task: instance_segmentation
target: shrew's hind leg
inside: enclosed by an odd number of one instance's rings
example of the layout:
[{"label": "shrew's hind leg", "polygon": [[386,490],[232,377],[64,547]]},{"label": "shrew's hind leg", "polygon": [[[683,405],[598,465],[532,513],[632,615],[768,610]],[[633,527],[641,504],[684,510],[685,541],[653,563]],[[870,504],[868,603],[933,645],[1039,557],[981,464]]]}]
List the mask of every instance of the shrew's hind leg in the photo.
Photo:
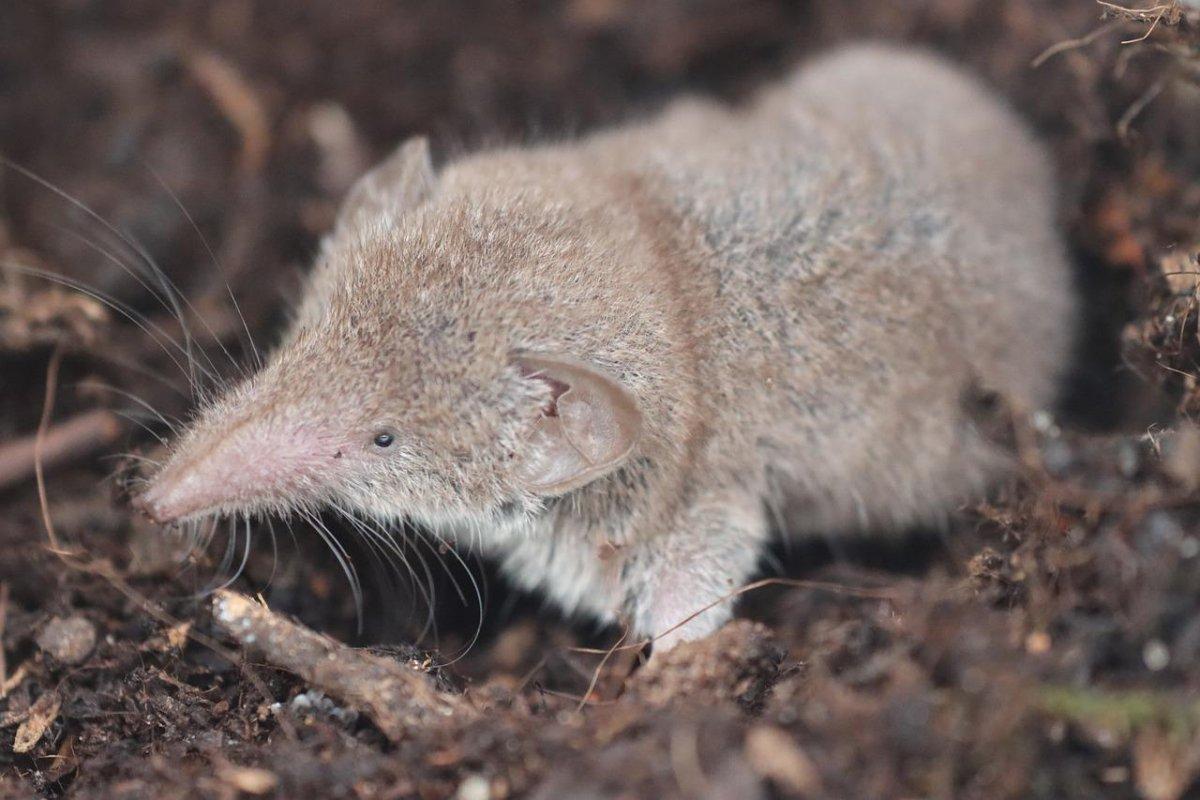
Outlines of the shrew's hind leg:
[{"label": "shrew's hind leg", "polygon": [[756,570],[768,529],[761,500],[756,496],[710,491],[689,508],[671,532],[664,536],[655,537],[633,553],[623,566],[622,581],[627,599],[626,607],[636,635],[656,637],[654,647],[656,652],[664,651],[679,643],[704,637],[716,631],[731,618],[733,599],[729,595],[744,583]]}]

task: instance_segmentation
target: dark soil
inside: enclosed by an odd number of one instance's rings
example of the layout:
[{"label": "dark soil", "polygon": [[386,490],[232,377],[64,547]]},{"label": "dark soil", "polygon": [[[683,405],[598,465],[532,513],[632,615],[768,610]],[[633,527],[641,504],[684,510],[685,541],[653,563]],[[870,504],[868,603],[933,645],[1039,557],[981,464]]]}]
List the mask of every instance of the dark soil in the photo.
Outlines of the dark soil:
[{"label": "dark soil", "polygon": [[[1200,410],[1200,261],[1200,14],[1170,2],[1135,15],[1089,0],[778,0],[572,0],[563,3],[228,0],[170,3],[130,0],[0,2],[0,149],[58,189],[11,168],[0,171],[0,776],[1,797],[445,797],[1200,798]],[[633,651],[596,654],[618,635],[556,620],[463,553],[462,561],[413,533],[405,539],[420,582],[386,569],[344,528],[367,591],[361,625],[341,569],[308,526],[256,530],[238,588],[310,627],[416,668],[457,708],[423,724],[394,727],[224,639],[203,589],[237,570],[247,534],[224,531],[180,569],[177,541],[130,515],[121,480],[136,464],[105,456],[121,450],[152,457],[161,425],[124,392],[173,417],[188,413],[186,382],[150,336],[124,316],[27,274],[32,266],[78,279],[177,336],[179,324],[122,265],[152,257],[196,308],[186,315],[215,364],[247,357],[223,284],[228,279],[256,339],[269,342],[349,181],[407,134],[430,133],[441,158],[491,142],[558,137],[646,113],[685,89],[738,99],[806,55],[843,40],[880,37],[926,44],[967,64],[1012,100],[1054,147],[1063,180],[1062,211],[1088,301],[1088,333],[1061,413],[1027,418],[996,404],[983,411],[1020,459],[1020,475],[987,501],[961,509],[946,528],[883,541],[816,542],[780,548],[768,571],[803,580],[747,593],[740,623],[641,669]],[[23,439],[37,430],[55,352],[63,362],[47,434],[47,511],[65,555],[51,551]]]}]

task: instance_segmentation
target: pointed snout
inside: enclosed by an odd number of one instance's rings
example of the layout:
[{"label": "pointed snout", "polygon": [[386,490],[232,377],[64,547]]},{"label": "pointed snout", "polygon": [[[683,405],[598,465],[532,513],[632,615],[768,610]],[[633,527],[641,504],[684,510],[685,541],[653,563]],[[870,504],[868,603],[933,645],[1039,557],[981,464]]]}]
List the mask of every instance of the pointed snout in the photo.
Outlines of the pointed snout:
[{"label": "pointed snout", "polygon": [[132,499],[132,507],[157,524],[166,525],[175,523],[185,518],[201,514],[219,504],[220,500],[218,492],[204,490],[195,479],[189,480],[187,475],[171,474],[171,470],[165,470],[152,480],[149,486]]},{"label": "pointed snout", "polygon": [[131,505],[135,512],[140,513],[156,524],[165,525],[173,523],[178,517],[169,512],[164,506],[161,497],[161,492],[154,491],[156,487],[152,486],[132,498]]},{"label": "pointed snout", "polygon": [[163,525],[172,524],[184,519],[219,510],[239,500],[243,502],[249,499],[247,489],[233,474],[222,475],[220,467],[230,460],[217,451],[203,459],[191,460],[174,460],[151,480],[150,484],[131,501],[134,509],[147,516],[151,521]]},{"label": "pointed snout", "polygon": [[250,421],[209,435],[193,437],[182,445],[165,466],[133,500],[133,507],[156,523],[165,525],[214,514],[256,513],[265,510],[289,507],[313,495],[331,480],[341,452],[327,437],[302,427],[294,428],[265,421]]}]

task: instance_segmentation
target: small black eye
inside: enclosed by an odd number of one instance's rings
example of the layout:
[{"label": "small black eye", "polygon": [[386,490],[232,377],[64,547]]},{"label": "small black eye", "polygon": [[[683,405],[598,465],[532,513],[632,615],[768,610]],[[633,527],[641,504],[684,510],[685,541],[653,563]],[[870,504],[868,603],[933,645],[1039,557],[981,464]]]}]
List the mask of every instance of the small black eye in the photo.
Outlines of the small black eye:
[{"label": "small black eye", "polygon": [[392,445],[394,441],[394,435],[388,432],[380,432],[375,435],[373,441],[374,445],[380,448],[386,448]]}]

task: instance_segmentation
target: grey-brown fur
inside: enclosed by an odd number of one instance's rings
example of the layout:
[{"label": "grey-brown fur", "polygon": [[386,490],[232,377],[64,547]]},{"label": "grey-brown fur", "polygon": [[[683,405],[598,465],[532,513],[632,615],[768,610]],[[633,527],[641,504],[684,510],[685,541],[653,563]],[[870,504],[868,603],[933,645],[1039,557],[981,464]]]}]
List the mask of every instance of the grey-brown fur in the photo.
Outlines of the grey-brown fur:
[{"label": "grey-brown fur", "polygon": [[[490,151],[459,160],[434,177],[417,142],[359,185],[325,247],[288,337],[259,375],[202,413],[142,502],[164,519],[223,511],[256,512],[327,503],[387,522],[407,517],[496,555],[510,577],[572,611],[629,620],[636,634],[658,634],[736,587],[752,573],[775,515],[794,533],[892,529],[936,518],[994,477],[1003,460],[973,431],[963,400],[977,386],[997,390],[1032,408],[1050,403],[1068,356],[1076,314],[1069,271],[1055,226],[1051,168],[1021,122],[979,85],[933,57],[877,47],[856,47],[812,63],[741,110],[685,99],[651,121],[561,145]],[[547,403],[547,386],[514,367],[514,353],[569,355],[618,380],[640,408],[642,429],[630,455],[601,478],[553,497],[526,490],[513,476],[532,420]],[[662,644],[706,634],[728,618],[728,602],[667,635]],[[397,440],[385,453],[371,448],[372,435],[385,426]]]}]

